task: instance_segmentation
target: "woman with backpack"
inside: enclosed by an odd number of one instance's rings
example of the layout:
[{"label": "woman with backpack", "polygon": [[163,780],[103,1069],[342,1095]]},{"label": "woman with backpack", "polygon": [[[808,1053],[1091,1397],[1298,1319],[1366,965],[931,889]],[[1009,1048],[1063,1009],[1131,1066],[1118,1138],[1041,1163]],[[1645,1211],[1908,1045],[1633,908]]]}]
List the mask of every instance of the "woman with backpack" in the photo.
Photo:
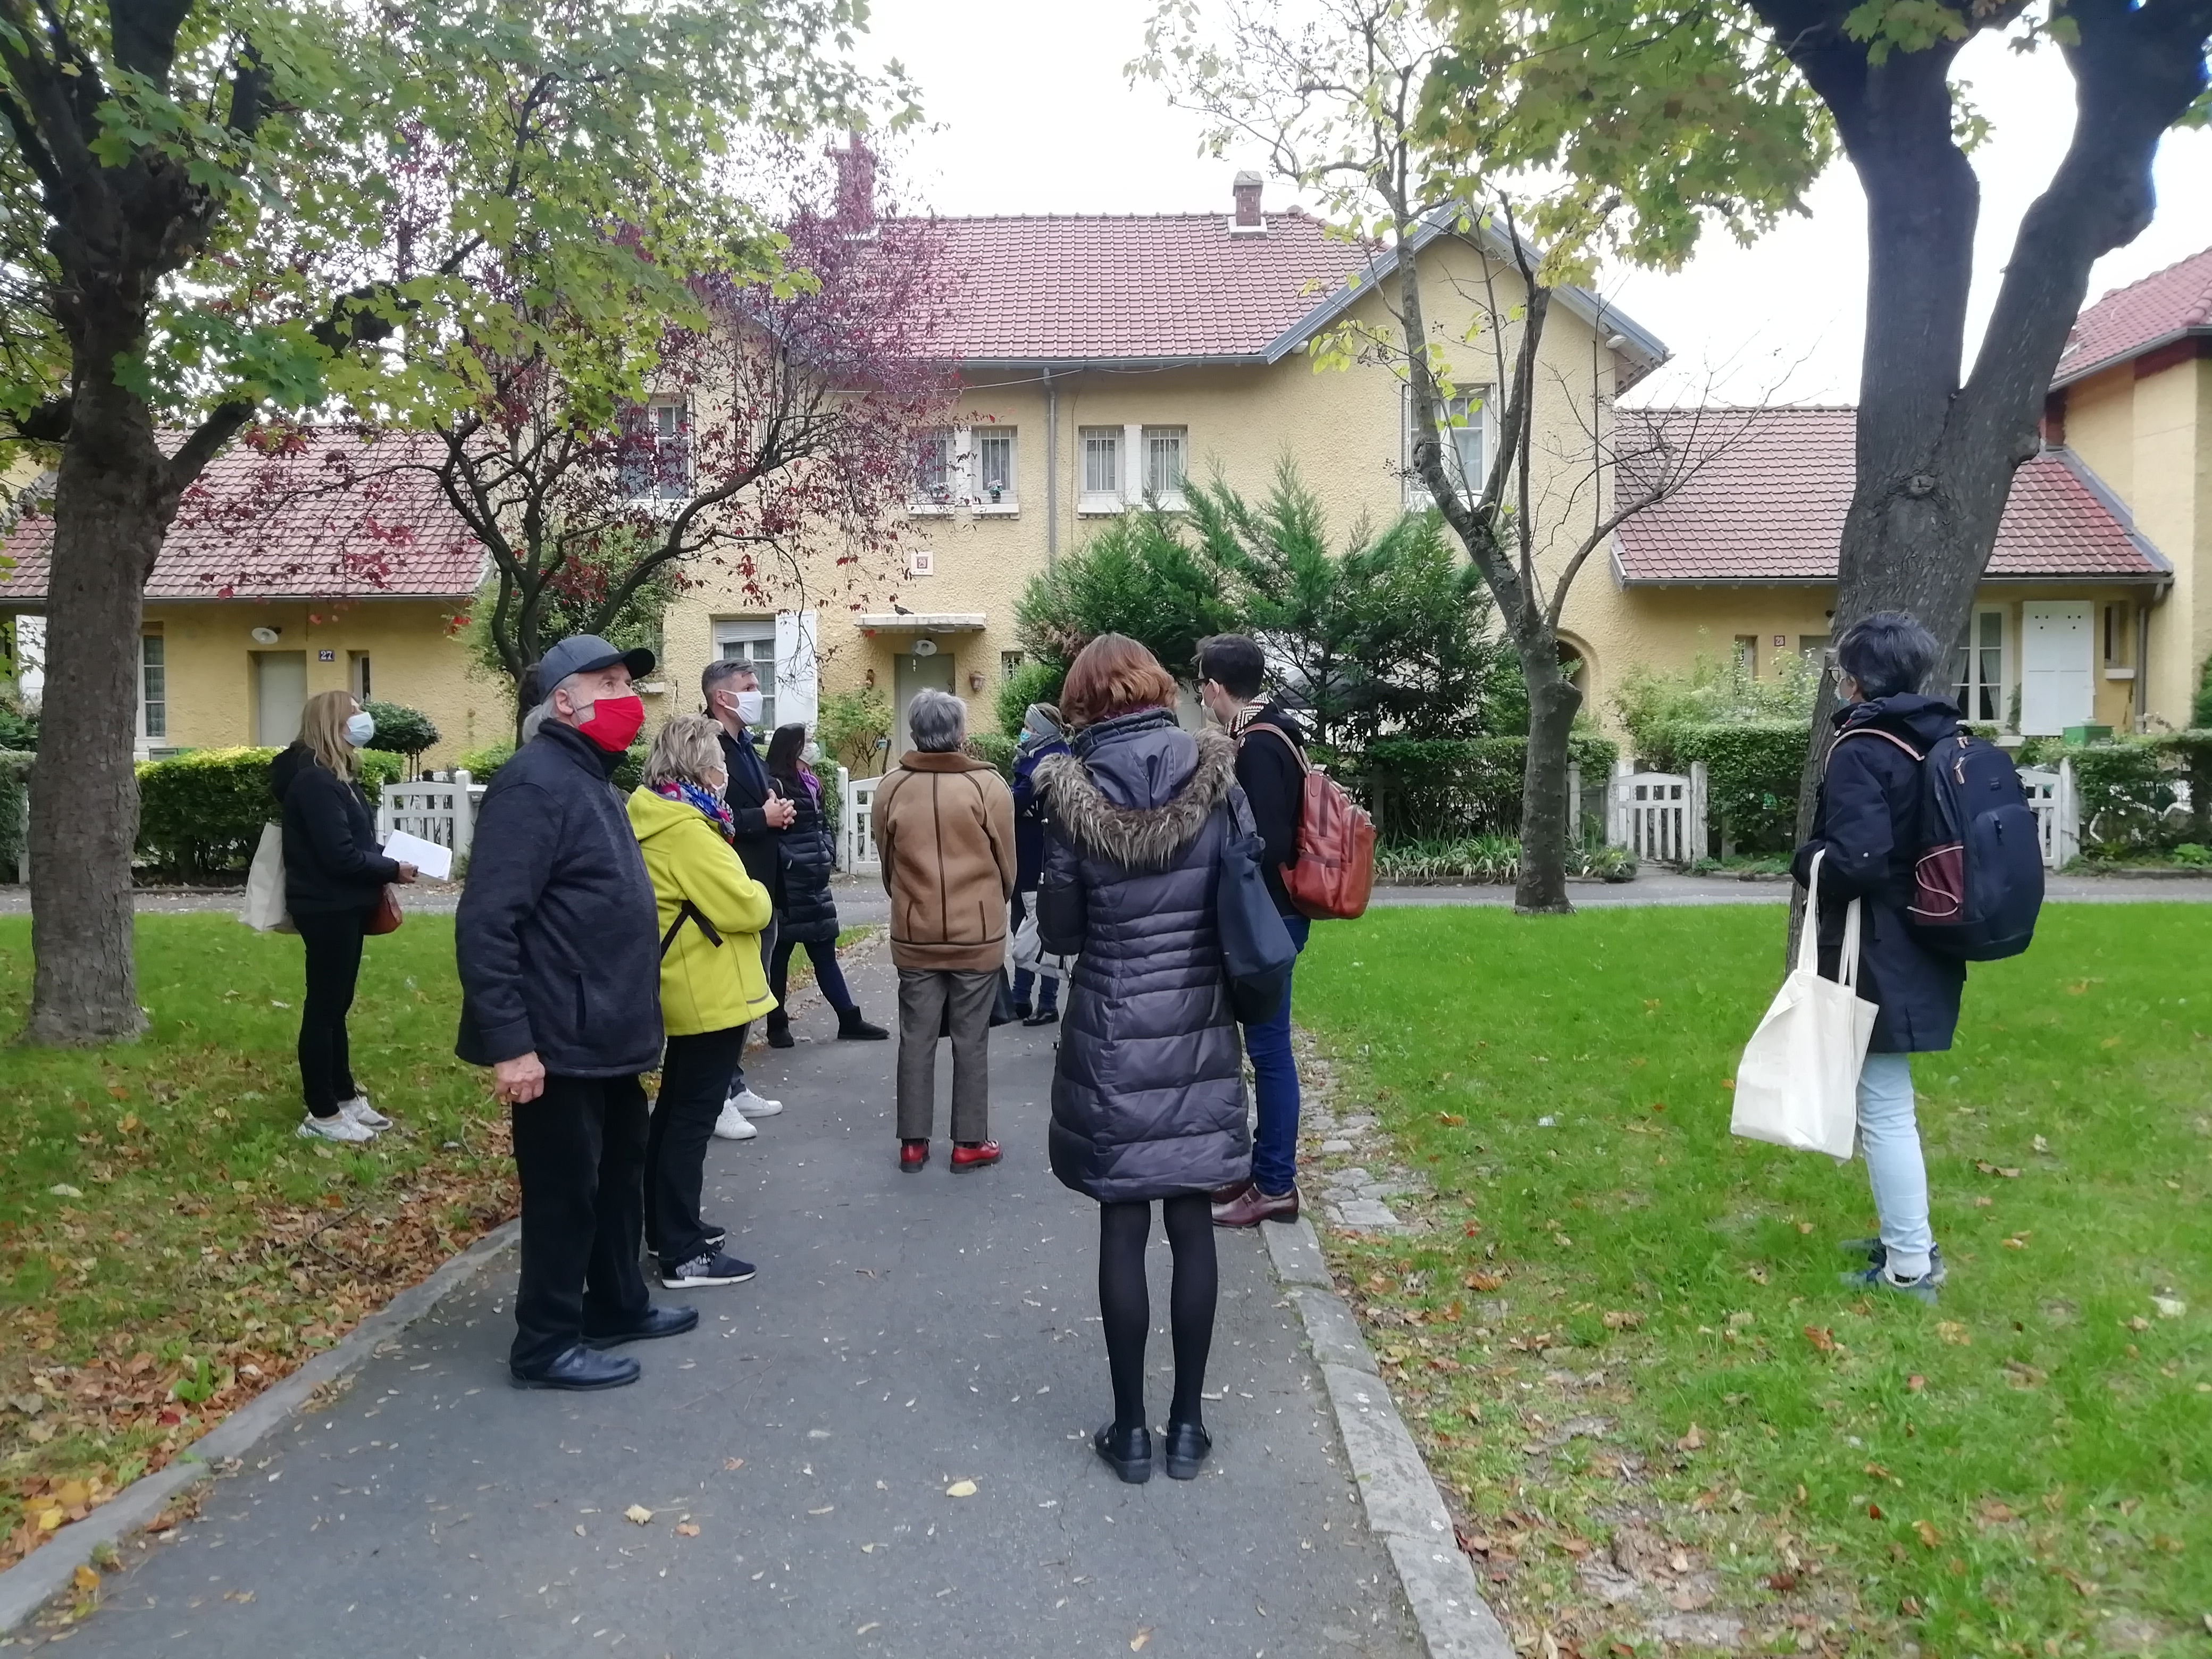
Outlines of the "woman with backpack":
[{"label": "woman with backpack", "polygon": [[362,1092],[351,1071],[346,1018],[355,996],[365,937],[389,884],[415,881],[416,866],[384,857],[375,837],[375,820],[359,783],[359,751],[373,739],[375,723],[349,693],[341,690],[319,693],[302,709],[301,736],[270,763],[270,786],[281,805],[287,908],[305,951],[305,985],[297,1052],[307,1114],[297,1132],[302,1137],[360,1144],[392,1124]]},{"label": "woman with backpack", "polygon": [[1076,957],[1054,1078],[1049,1151],[1054,1175],[1100,1204],[1099,1291],[1115,1415],[1093,1435],[1093,1448],[1125,1482],[1149,1480],[1154,1456],[1144,1395],[1144,1357],[1151,1316],[1144,1259],[1152,1202],[1159,1201],[1174,1262],[1170,1309],[1176,1375],[1163,1451],[1170,1478],[1191,1480],[1212,1449],[1200,1405],[1218,1288],[1211,1194],[1249,1177],[1251,1153],[1241,1054],[1216,915],[1219,859],[1230,833],[1227,803],[1236,781],[1236,745],[1224,733],[1186,734],[1176,724],[1176,684],[1144,646],[1111,633],[1092,641],[1071,665],[1061,697],[1073,753],[1044,760],[1035,774],[1048,831],[1036,915],[1044,949]]},{"label": "woman with backpack", "polygon": [[1836,978],[1849,902],[1863,903],[1857,994],[1879,1008],[1858,1087],[1858,1128],[1880,1225],[1879,1237],[1850,1241],[1843,1247],[1869,1264],[1844,1275],[1846,1280],[1934,1303],[1946,1273],[1930,1229],[1926,1174],[1917,1127],[1910,1055],[1950,1048],[1966,971],[1962,960],[1926,949],[1906,923],[1923,847],[1923,756],[1960,728],[1960,713],[1953,704],[1919,692],[1940,659],[1940,645],[1915,617],[1882,611],[1853,624],[1837,640],[1832,669],[1844,706],[1837,711],[1811,838],[1796,852],[1792,870],[1800,885],[1808,885],[1813,859],[1820,854],[1819,936],[1820,971]]},{"label": "woman with backpack", "polygon": [[820,781],[803,757],[807,729],[802,723],[781,725],[771,737],[765,767],[778,793],[793,804],[797,816],[781,837],[785,887],[777,935],[769,966],[769,986],[778,1005],[768,1019],[769,1042],[777,1048],[793,1047],[786,998],[789,964],[794,950],[804,947],[814,966],[817,986],[839,1018],[839,1038],[887,1041],[889,1031],[864,1019],[838,967],[836,947],[840,924],[830,883],[836,862],[834,835],[827,823]]}]

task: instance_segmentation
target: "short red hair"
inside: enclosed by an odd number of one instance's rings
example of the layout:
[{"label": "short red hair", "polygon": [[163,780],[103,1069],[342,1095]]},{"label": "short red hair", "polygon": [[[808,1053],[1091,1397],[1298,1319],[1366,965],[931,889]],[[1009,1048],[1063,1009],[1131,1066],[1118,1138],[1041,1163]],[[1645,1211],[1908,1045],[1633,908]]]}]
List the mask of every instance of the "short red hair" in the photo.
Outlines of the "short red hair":
[{"label": "short red hair", "polygon": [[1070,727],[1083,727],[1147,708],[1175,708],[1177,690],[1174,679],[1145,646],[1126,636],[1108,632],[1092,640],[1079,654],[1066,675],[1060,697],[1061,710]]}]

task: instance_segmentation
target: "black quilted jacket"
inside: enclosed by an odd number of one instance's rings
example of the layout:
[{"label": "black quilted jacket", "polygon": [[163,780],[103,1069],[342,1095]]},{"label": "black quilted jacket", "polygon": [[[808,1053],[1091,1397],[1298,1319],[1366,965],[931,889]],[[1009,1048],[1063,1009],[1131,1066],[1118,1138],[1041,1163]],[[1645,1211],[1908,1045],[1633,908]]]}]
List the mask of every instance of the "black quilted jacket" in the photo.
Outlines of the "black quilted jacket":
[{"label": "black quilted jacket", "polygon": [[781,837],[784,889],[779,908],[779,937],[800,943],[833,941],[839,933],[838,916],[830,884],[836,861],[833,833],[823,813],[818,785],[810,787],[807,780],[795,774],[775,781],[779,790],[794,803],[797,817]]},{"label": "black quilted jacket", "polygon": [[1251,1152],[1239,1035],[1227,995],[1215,916],[1218,860],[1226,830],[1225,799],[1235,782],[1235,745],[1220,733],[1194,738],[1177,729],[1167,711],[1150,710],[1097,724],[1077,737],[1072,755],[1047,760],[1036,773],[1047,817],[1045,862],[1038,903],[1039,928],[1047,950],[1075,955],[1052,1093],[1050,1164],[1063,1183],[1103,1202],[1143,1200],[1217,1188],[1248,1178]]}]

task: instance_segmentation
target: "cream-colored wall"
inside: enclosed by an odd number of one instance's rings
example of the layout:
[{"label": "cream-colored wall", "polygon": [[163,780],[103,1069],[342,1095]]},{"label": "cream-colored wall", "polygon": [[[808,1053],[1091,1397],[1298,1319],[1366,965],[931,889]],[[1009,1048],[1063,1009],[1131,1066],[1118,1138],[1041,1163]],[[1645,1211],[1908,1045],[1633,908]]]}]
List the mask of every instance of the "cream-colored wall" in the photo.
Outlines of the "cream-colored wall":
[{"label": "cream-colored wall", "polygon": [[[991,726],[1003,654],[1018,651],[1013,609],[1029,580],[1045,568],[1054,536],[1046,517],[1048,467],[1057,472],[1057,551],[1073,552],[1115,516],[1079,512],[1084,427],[1183,426],[1187,472],[1195,481],[1218,476],[1249,497],[1265,493],[1286,453],[1322,504],[1339,545],[1363,517],[1379,528],[1403,511],[1401,380],[1384,361],[1320,369],[1304,354],[1270,366],[1225,364],[1121,371],[1056,372],[1057,455],[1047,458],[1047,392],[1038,368],[974,372],[962,395],[957,420],[977,431],[1014,429],[1017,500],[1012,511],[954,510],[910,519],[908,539],[932,553],[935,574],[876,581],[866,602],[848,609],[820,605],[821,681],[825,692],[857,686],[871,671],[887,694],[895,685],[894,656],[910,648],[911,635],[863,637],[854,618],[859,611],[890,611],[893,599],[914,613],[983,613],[985,629],[932,636],[953,663],[955,690],[969,703],[971,727]],[[1555,307],[1540,356],[1535,520],[1554,542],[1578,540],[1605,506],[1592,432],[1610,433],[1613,362],[1582,319]],[[1477,310],[1486,307],[1480,256],[1462,244],[1436,243],[1422,257],[1425,306],[1452,379],[1463,388],[1499,380],[1488,337],[1469,339]],[[697,674],[714,653],[714,623],[811,604],[796,583],[776,593],[773,606],[738,598],[737,583],[699,571],[663,619],[670,709],[696,708]],[[1378,295],[1355,304],[1350,318],[1377,331],[1395,326]],[[1517,277],[1501,270],[1496,302],[1509,310],[1520,303]],[[1600,555],[1582,573],[1586,586],[1606,580]],[[1519,338],[1516,324],[1504,339],[1508,362]],[[820,564],[810,586],[827,587]]]},{"label": "cream-colored wall", "polygon": [[[447,766],[465,750],[503,739],[509,732],[509,700],[493,681],[471,672],[469,653],[446,627],[453,606],[435,601],[379,600],[344,605],[300,602],[148,603],[143,628],[163,635],[168,704],[167,732],[155,746],[203,748],[248,744],[255,740],[252,653],[263,650],[305,653],[307,694],[347,687],[351,653],[369,654],[373,696],[418,709],[437,725],[441,741],[422,757],[425,766]],[[280,629],[279,641],[264,647],[251,638],[256,626]]]}]

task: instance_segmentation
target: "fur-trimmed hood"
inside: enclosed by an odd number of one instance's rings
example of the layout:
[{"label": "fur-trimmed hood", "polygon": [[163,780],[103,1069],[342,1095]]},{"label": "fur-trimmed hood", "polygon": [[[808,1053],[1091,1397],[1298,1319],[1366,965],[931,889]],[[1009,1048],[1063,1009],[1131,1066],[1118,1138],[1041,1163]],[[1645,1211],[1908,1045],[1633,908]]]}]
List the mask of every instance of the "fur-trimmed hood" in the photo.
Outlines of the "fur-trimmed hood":
[{"label": "fur-trimmed hood", "polygon": [[[1171,726],[1146,720],[1125,733],[1094,727],[1098,741],[1079,744],[1085,755],[1054,755],[1037,764],[1035,784],[1054,831],[1080,853],[1133,872],[1161,871],[1169,868],[1199,835],[1236,783],[1237,744],[1224,733],[1208,732],[1189,737]],[[1139,767],[1116,766],[1125,750],[1139,747],[1154,752],[1183,740],[1195,744],[1196,763],[1172,794],[1154,806],[1124,806],[1110,799],[1091,774],[1096,768],[1139,786]]]}]

